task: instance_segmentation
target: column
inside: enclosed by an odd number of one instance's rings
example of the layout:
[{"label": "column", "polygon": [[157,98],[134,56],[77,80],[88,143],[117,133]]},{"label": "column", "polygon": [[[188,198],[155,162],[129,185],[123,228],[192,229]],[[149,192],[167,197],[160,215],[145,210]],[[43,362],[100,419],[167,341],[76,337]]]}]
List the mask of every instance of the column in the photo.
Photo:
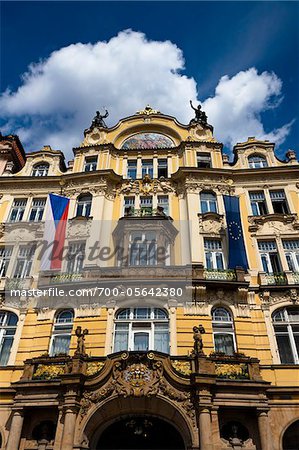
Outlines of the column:
[{"label": "column", "polygon": [[258,409],[258,425],[260,438],[261,446],[261,450],[269,450],[269,421],[268,412],[264,410],[260,411]]},{"label": "column", "polygon": [[180,228],[179,232],[180,234],[181,256],[181,262],[178,262],[182,265],[186,265],[191,263],[190,246],[190,234],[188,217],[187,210],[187,199],[181,193],[179,196],[179,207],[180,219],[179,224]]},{"label": "column", "polygon": [[153,178],[158,178],[158,156],[156,152],[153,156]]},{"label": "column", "polygon": [[169,309],[169,318],[170,338],[170,354],[172,355],[176,355],[177,353],[177,335],[176,316],[176,307],[174,306],[170,306]]},{"label": "column", "polygon": [[61,450],[73,450],[74,439],[75,431],[76,420],[77,416],[77,412],[76,408],[69,406],[65,408],[64,417],[64,424],[62,438],[61,446]]},{"label": "column", "polygon": [[19,448],[20,441],[23,423],[24,419],[23,411],[22,409],[18,409],[14,411],[12,419],[11,424],[6,450],[18,450]]},{"label": "column", "polygon": [[200,450],[208,450],[212,449],[211,438],[211,423],[210,410],[207,408],[203,408],[200,411],[199,416],[199,420],[200,442]]}]

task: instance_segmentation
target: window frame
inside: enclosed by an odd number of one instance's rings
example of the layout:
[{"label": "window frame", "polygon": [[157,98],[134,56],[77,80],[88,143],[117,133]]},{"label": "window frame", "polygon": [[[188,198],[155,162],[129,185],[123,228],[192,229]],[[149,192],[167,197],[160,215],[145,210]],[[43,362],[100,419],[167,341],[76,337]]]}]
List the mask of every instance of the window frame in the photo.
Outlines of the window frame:
[{"label": "window frame", "polygon": [[[215,352],[221,352],[221,350],[216,350],[216,343],[215,336],[220,335],[227,335],[232,337],[232,352],[230,353],[222,352],[229,355],[233,355],[237,350],[237,346],[236,339],[234,322],[233,315],[229,309],[225,307],[221,306],[213,306],[212,311],[211,309],[212,325],[213,343]],[[218,310],[222,310],[226,312],[228,319],[224,320],[220,319],[220,320],[215,319],[215,312]]]},{"label": "window frame", "polygon": [[196,167],[199,168],[212,168],[212,160],[211,153],[207,152],[196,152]]},{"label": "window frame", "polygon": [[[139,333],[144,333],[148,335],[148,349],[138,351],[148,351],[150,350],[163,352],[162,350],[157,349],[155,340],[159,330],[159,325],[164,324],[165,328],[161,327],[162,333],[167,334],[167,339],[168,343],[167,348],[167,352],[163,353],[169,354],[170,350],[170,332],[169,315],[167,311],[162,308],[150,307],[131,307],[118,310],[115,315],[112,344],[113,352],[124,351],[136,351],[134,338]],[[123,328],[119,327],[119,332],[123,332],[127,333],[126,342],[127,340],[127,349],[117,349],[116,344],[117,326],[118,324],[124,327]],[[135,312],[138,310],[147,310],[147,316],[143,317],[136,317]],[[155,316],[157,311],[163,311],[165,317],[160,318]],[[126,313],[126,317],[117,317],[122,313]],[[126,328],[123,326],[126,325]]]},{"label": "window frame", "polygon": [[[205,268],[208,270],[226,270],[226,263],[223,250],[222,241],[221,239],[214,238],[204,237],[204,244],[205,264]],[[220,244],[219,248],[212,248],[208,248],[208,242],[216,242]],[[211,254],[211,258],[210,260],[212,263],[212,267],[209,267],[210,263],[208,261],[208,254]],[[221,264],[222,267],[218,267],[219,256],[220,256]]]},{"label": "window frame", "polygon": [[[256,216],[261,216],[269,214],[269,211],[264,191],[260,190],[262,191],[249,191],[249,198],[252,214],[253,216],[258,217]],[[256,196],[261,195],[264,197],[260,199],[258,198],[252,198],[255,194]]]},{"label": "window frame", "polygon": [[[84,217],[89,218],[91,213],[92,201],[92,194],[88,193],[84,193],[86,194],[81,194],[77,197],[76,202],[76,217]],[[81,207],[82,209],[82,214],[78,214],[78,212]],[[82,200],[85,198],[84,197],[89,199],[87,200]]]},{"label": "window frame", "polygon": [[[16,223],[21,221],[23,220],[27,204],[27,199],[25,198],[17,198],[13,200],[13,203],[10,212],[8,222],[12,223]],[[14,212],[16,212],[16,215],[14,219],[12,221],[12,217]],[[17,205],[18,201],[21,204]]]},{"label": "window frame", "polygon": [[[66,310],[61,310],[55,314],[54,322],[52,328],[51,337],[49,347],[49,355],[52,356],[56,356],[60,354],[58,353],[54,353],[54,343],[56,338],[60,336],[68,336],[69,338],[69,343],[68,350],[66,353],[68,356],[70,349],[70,344],[72,335],[74,320],[74,311],[71,309],[64,309]],[[70,312],[72,316],[70,321],[60,321],[58,320],[60,316],[66,312]],[[68,327],[66,331],[64,333],[63,328],[64,327]]]},{"label": "window frame", "polygon": [[93,155],[95,156],[86,156],[84,160],[84,172],[89,172],[96,171],[97,169],[98,159],[98,155]]},{"label": "window frame", "polygon": [[[218,212],[217,195],[212,191],[201,191],[200,194],[200,209],[202,214],[208,213],[210,212],[218,214]],[[208,196],[212,197],[208,199]],[[205,195],[207,198],[204,198]],[[213,207],[214,204],[214,209]]]},{"label": "window frame", "polygon": [[[32,201],[30,208],[29,216],[28,221],[31,222],[38,222],[42,221],[46,205],[47,198],[34,198]],[[36,202],[43,202],[41,201],[45,202],[41,205],[37,204],[38,205],[33,204]],[[33,214],[35,211],[35,215],[33,215]],[[32,219],[32,214],[33,216],[33,218]]]},{"label": "window frame", "polygon": [[[13,345],[19,321],[19,318],[17,314],[11,311],[6,310],[2,310],[1,309],[0,314],[4,316],[4,320],[2,322],[0,326],[0,360],[1,358],[4,345],[3,345],[6,339],[11,341],[10,344],[6,359],[4,359],[4,363],[0,362],[0,367],[5,367],[8,365],[11,354],[11,352]],[[6,325],[9,321],[9,317],[15,317],[16,319],[16,324],[14,325]],[[13,331],[13,333],[11,334],[6,334],[6,331]]]},{"label": "window frame", "polygon": [[36,177],[43,177],[48,176],[50,165],[48,162],[40,162],[33,165],[31,176]]},{"label": "window frame", "polygon": [[[251,169],[256,169],[268,167],[268,163],[267,158],[263,155],[256,154],[252,154],[248,156],[248,167]],[[256,159],[255,161],[253,160]]]},{"label": "window frame", "polygon": [[[299,365],[299,319],[294,321],[290,320],[289,311],[293,309],[298,311],[298,317],[299,315],[299,307],[287,306],[286,307],[277,309],[273,312],[271,317],[272,321],[272,325],[275,338],[276,346],[280,364],[290,364]],[[288,336],[290,347],[292,354],[293,362],[282,362],[282,358],[277,338],[277,336]],[[286,331],[277,331],[276,327],[282,326],[286,326]],[[278,314],[282,314],[283,320],[275,320],[275,318]],[[294,335],[298,336],[298,348],[297,348],[295,339]],[[294,332],[292,325],[298,327],[298,331]]]}]

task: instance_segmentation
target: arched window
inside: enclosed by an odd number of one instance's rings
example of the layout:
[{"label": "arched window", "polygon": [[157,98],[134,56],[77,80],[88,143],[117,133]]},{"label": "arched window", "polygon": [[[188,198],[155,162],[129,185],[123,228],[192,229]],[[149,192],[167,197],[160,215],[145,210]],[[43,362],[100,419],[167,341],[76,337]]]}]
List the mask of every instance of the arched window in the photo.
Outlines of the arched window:
[{"label": "arched window", "polygon": [[217,213],[217,201],[215,193],[211,192],[204,192],[204,191],[200,193],[201,213],[212,212]]},{"label": "arched window", "polygon": [[166,353],[169,353],[169,321],[167,312],[165,310],[158,308],[128,308],[120,311],[116,314],[115,320],[114,349],[115,352],[125,350],[134,351],[141,351],[154,350]]},{"label": "arched window", "polygon": [[52,333],[50,348],[50,353],[49,351],[50,356],[54,356],[60,354],[69,354],[69,349],[72,331],[74,314],[72,310],[62,310],[56,315]]},{"label": "arched window", "polygon": [[272,316],[273,323],[280,359],[281,364],[299,364],[299,307],[287,307],[274,312]]},{"label": "arched window", "polygon": [[215,307],[212,311],[212,325],[213,331],[214,345],[215,351],[231,355],[233,354],[236,348],[235,340],[234,325],[232,316],[230,312],[226,308],[220,307]]},{"label": "arched window", "polygon": [[92,200],[92,195],[88,193],[89,194],[82,194],[78,196],[77,201],[77,205],[76,216],[90,217],[88,216],[90,216]]},{"label": "arched window", "polygon": [[264,156],[255,154],[256,155],[250,155],[248,158],[249,168],[254,168],[252,169],[259,168],[268,167],[267,160]]},{"label": "arched window", "polygon": [[299,446],[299,420],[297,420],[290,425],[285,432],[283,438],[283,450],[298,450]]},{"label": "arched window", "polygon": [[14,337],[16,331],[18,320],[18,316],[12,312],[6,311],[1,311],[0,314],[0,366],[5,366],[8,362]]},{"label": "arched window", "polygon": [[49,164],[47,163],[39,163],[33,166],[32,176],[38,177],[41,176],[47,176],[48,174],[49,168]]}]

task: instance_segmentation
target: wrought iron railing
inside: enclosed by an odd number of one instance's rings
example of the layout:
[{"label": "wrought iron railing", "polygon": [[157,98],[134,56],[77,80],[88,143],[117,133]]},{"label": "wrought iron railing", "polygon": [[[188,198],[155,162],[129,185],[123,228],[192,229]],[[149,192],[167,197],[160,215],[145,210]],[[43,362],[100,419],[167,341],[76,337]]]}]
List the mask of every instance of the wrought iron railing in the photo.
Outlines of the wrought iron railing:
[{"label": "wrought iron railing", "polygon": [[167,216],[164,211],[163,207],[154,208],[150,207],[143,207],[139,209],[136,209],[132,207],[128,207],[125,211],[124,217],[152,217],[154,216],[167,217]]},{"label": "wrought iron railing", "polygon": [[234,270],[230,270],[210,269],[206,269],[204,272],[204,278],[208,280],[219,280],[236,281],[236,274]]},{"label": "wrought iron railing", "polygon": [[274,273],[266,273],[265,276],[266,281],[268,285],[284,285],[288,284],[287,282],[287,278],[284,272],[280,272]]}]

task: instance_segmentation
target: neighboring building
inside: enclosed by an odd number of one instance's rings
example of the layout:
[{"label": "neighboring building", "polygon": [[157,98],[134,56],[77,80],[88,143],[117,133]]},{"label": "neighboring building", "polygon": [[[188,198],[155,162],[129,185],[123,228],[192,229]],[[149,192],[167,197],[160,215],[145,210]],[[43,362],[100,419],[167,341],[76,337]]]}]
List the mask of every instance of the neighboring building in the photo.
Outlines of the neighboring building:
[{"label": "neighboring building", "polygon": [[[288,151],[285,162],[274,155],[274,144],[250,138],[234,147],[234,160],[231,164],[200,109],[189,125],[182,125],[176,119],[147,107],[108,129],[98,113],[80,146],[74,149],[74,158],[66,168],[63,153],[47,147],[26,155],[16,136],[1,137],[0,219],[1,223],[0,272],[1,303],[0,316],[0,406],[1,410],[0,429],[1,448],[9,450],[28,449],[164,449],[223,450],[228,449],[299,450],[299,166],[293,151]],[[60,269],[42,270],[33,244],[43,237],[49,192],[70,198],[66,231],[68,253]],[[109,289],[102,298],[41,298],[33,304],[26,288],[93,288],[100,282]],[[86,257],[93,240],[113,250],[120,242],[126,257],[122,261],[115,252],[100,261]],[[158,286],[175,289],[165,299],[156,295]],[[239,199],[241,223],[237,209],[227,210],[232,199]],[[17,299],[8,296],[9,288],[25,289]],[[165,258],[159,261],[156,250],[160,246],[167,250]],[[118,298],[115,288],[125,291]],[[154,295],[146,295],[152,287]],[[231,265],[238,260],[245,264]]]}]

